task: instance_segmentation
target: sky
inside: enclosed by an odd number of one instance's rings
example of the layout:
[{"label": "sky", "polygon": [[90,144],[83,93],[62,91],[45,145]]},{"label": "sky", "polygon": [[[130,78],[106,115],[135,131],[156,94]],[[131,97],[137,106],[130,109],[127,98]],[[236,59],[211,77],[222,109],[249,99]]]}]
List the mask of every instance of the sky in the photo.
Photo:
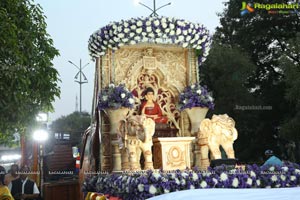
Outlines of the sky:
[{"label": "sky", "polygon": [[[79,70],[73,65],[67,61],[72,61],[75,65],[80,66],[80,58],[82,61],[82,66],[89,64],[82,70],[87,78],[88,83],[82,84],[82,111],[86,111],[90,113],[92,109],[92,101],[93,95],[95,63],[91,59],[88,53],[88,41],[91,34],[102,27],[114,21],[126,20],[135,17],[146,17],[150,15],[151,11],[144,7],[136,3],[136,0],[34,0],[34,2],[40,4],[46,17],[47,30],[54,42],[54,46],[59,50],[60,55],[53,60],[54,67],[59,71],[61,81],[59,84],[61,91],[60,98],[57,98],[53,104],[55,112],[49,114],[49,120],[50,122],[60,117],[70,114],[76,110],[76,95],[78,100],[78,111],[79,109],[79,85],[74,78]],[[203,24],[212,34],[219,23],[219,18],[217,14],[223,12],[225,0],[156,0],[156,8],[171,2],[171,5],[163,8],[157,12],[159,15],[189,20],[191,22]],[[153,0],[140,0],[140,2],[150,7],[153,7]]]}]

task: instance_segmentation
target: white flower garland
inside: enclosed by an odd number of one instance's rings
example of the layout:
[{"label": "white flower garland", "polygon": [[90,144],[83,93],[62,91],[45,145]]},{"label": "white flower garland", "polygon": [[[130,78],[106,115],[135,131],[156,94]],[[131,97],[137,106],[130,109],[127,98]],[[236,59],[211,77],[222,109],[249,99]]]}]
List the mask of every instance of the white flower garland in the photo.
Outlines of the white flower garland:
[{"label": "white flower garland", "polygon": [[201,50],[201,53],[198,55],[199,65],[205,60],[210,48],[211,38],[207,29],[203,25],[196,23],[192,23],[185,20],[161,16],[159,17],[133,18],[125,21],[123,19],[119,22],[113,22],[95,32],[90,36],[88,48],[91,57],[96,58],[105,55],[107,49],[116,50],[122,46],[127,45],[133,45],[139,43],[149,43],[172,44],[178,45],[184,48],[191,48]]}]

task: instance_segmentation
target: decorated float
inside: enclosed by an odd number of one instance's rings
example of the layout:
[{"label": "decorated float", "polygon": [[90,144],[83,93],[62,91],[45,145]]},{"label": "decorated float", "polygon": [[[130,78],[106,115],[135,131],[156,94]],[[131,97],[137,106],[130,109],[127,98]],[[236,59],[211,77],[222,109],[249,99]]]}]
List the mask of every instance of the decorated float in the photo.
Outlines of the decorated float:
[{"label": "decorated float", "polygon": [[[223,147],[228,159],[235,160],[233,145],[238,136],[234,120],[225,114],[219,115],[213,115],[211,119],[205,119],[207,111],[214,108],[212,93],[204,85],[200,85],[199,68],[208,54],[211,42],[211,38],[208,31],[203,25],[180,19],[168,17],[155,16],[143,18],[134,18],[111,23],[94,32],[89,38],[89,49],[91,57],[96,60],[95,75],[95,84],[93,104],[93,125],[84,133],[81,167],[82,188],[86,199],[103,199],[111,197],[123,199],[144,199],[162,194],[181,190],[199,188],[220,188],[229,187],[234,188],[299,186],[299,170],[292,166],[284,168],[263,169],[274,171],[284,171],[289,174],[283,177],[279,174],[263,175],[259,166],[245,166],[238,168],[234,165],[229,167],[211,168],[211,160],[221,159],[221,153],[219,147]],[[161,111],[159,116],[150,117],[142,112],[141,107],[147,99],[144,92],[150,87],[153,100],[159,107]],[[163,116],[167,120],[162,123],[157,119]]]}]

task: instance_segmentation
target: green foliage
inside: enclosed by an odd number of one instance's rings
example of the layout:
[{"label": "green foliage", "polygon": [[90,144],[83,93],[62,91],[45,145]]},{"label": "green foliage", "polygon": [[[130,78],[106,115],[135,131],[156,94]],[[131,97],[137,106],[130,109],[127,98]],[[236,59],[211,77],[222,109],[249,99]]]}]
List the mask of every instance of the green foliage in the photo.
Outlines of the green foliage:
[{"label": "green foliage", "polygon": [[216,108],[215,108],[217,112],[226,112],[233,113],[236,108],[236,105],[243,105],[247,102],[251,101],[251,96],[246,86],[249,77],[255,69],[255,65],[253,65],[247,55],[248,54],[243,53],[241,49],[237,47],[228,47],[220,45],[216,42],[214,42],[208,58],[203,67],[201,67],[200,72],[201,79],[205,80],[208,86],[214,93]]},{"label": "green foliage", "polygon": [[[217,28],[217,34],[223,43],[230,44],[239,44],[244,49],[250,52],[251,58],[256,61],[256,64],[270,63],[277,62],[282,52],[289,48],[285,42],[289,39],[294,37],[300,29],[299,24],[299,17],[295,14],[268,14],[266,10],[261,10],[257,9],[252,13],[247,14],[243,16],[240,15],[240,10],[243,0],[231,0],[226,3],[227,8],[221,15],[220,22],[222,26]],[[263,0],[257,0],[258,3],[267,3]],[[281,0],[281,2],[288,2],[285,0]],[[276,3],[280,3],[277,0]]]},{"label": "green foliage", "polygon": [[299,129],[300,131],[300,78],[299,80],[300,74],[300,53],[299,55],[300,49],[300,32],[295,39],[288,41],[290,52],[288,52],[294,56],[294,59],[285,54],[282,56],[280,64],[281,69],[283,69],[285,76],[285,81],[287,86],[286,91],[286,96],[285,96],[289,103],[290,107],[292,107],[291,112],[289,112],[285,120],[282,124],[282,128],[280,130],[281,135],[288,138],[292,140],[300,140]]},{"label": "green foliage", "polygon": [[[221,43],[228,45],[237,45],[250,55],[251,59],[257,66],[254,76],[251,77],[251,87],[259,86],[259,90],[256,90],[257,96],[264,93],[275,87],[269,88],[270,84],[277,83],[282,81],[282,73],[278,72],[276,69],[279,60],[283,52],[289,52],[289,47],[286,41],[296,36],[296,33],[300,31],[299,20],[298,16],[294,14],[290,14],[286,15],[280,14],[275,15],[269,14],[264,10],[257,9],[252,13],[247,14],[243,16],[240,15],[240,10],[243,0],[230,0],[227,4],[227,9],[220,15],[221,17],[220,21],[221,25],[217,30],[216,37],[219,38]],[[266,3],[262,0],[258,0],[259,3]],[[288,56],[293,57],[289,53]]]},{"label": "green foliage", "polygon": [[[244,156],[258,157],[252,150],[263,152],[264,149],[271,148],[277,153],[278,140],[273,136],[278,134],[278,130],[287,127],[280,127],[284,120],[288,121],[292,119],[293,125],[290,126],[290,130],[297,131],[297,121],[294,122],[296,114],[295,108],[286,96],[287,92],[295,98],[295,93],[288,92],[287,87],[290,83],[286,78],[288,71],[283,68],[291,68],[287,66],[280,66],[280,62],[284,53],[286,59],[291,60],[294,65],[299,62],[299,51],[295,46],[291,45],[289,41],[294,41],[297,35],[300,31],[300,20],[297,14],[269,14],[264,10],[255,9],[254,12],[241,16],[240,11],[243,0],[229,0],[226,4],[226,8],[220,16],[220,20],[221,26],[217,28],[214,38],[217,42],[223,46],[235,48],[237,45],[241,51],[250,56],[250,60],[255,66],[253,73],[249,76],[245,85],[255,98],[256,105],[265,106],[272,108],[271,110],[250,111],[244,112],[246,115],[250,112],[257,114],[251,118],[246,118],[249,122],[255,128],[249,129],[245,123],[240,128],[249,132],[248,141],[241,142],[250,149]],[[241,122],[244,116],[240,115],[236,120]],[[279,1],[270,1],[269,3],[287,2],[284,0]],[[258,3],[266,3],[264,0],[257,0]],[[296,91],[296,87],[292,90]]]},{"label": "green foliage", "polygon": [[[216,105],[214,110],[210,111],[209,115],[214,114],[222,114],[226,113],[236,121],[236,127],[239,133],[239,137],[235,144],[235,149],[238,154],[238,158],[242,160],[253,159],[252,155],[243,155],[248,154],[251,149],[250,143],[256,139],[252,136],[254,132],[256,132],[257,128],[253,123],[257,124],[258,116],[261,111],[257,110],[248,110],[248,107],[261,105],[260,101],[254,97],[247,87],[248,79],[254,72],[256,66],[251,61],[249,57],[238,47],[232,47],[221,45],[219,45],[216,39],[213,44],[207,59],[202,68],[201,66],[200,73],[201,79],[212,89]],[[246,143],[250,148],[244,148]]]},{"label": "green foliage", "polygon": [[71,139],[76,141],[74,142],[79,143],[81,142],[81,136],[88,127],[90,126],[91,120],[89,113],[85,112],[79,113],[81,112],[73,112],[72,114],[65,116],[63,116],[56,120],[52,122],[50,126],[51,132],[56,133],[68,133],[71,135]]},{"label": "green foliage", "polygon": [[52,111],[53,109],[51,102],[60,95],[60,90],[58,84],[58,72],[53,66],[52,61],[55,56],[59,55],[58,50],[53,47],[53,42],[46,30],[46,24],[42,9],[39,5],[34,5],[31,1],[25,0],[11,0],[7,1],[0,1],[0,96],[0,135],[0,143],[5,143],[10,139],[12,134],[16,131],[22,134],[25,128],[31,124],[35,119],[35,115],[40,111]]}]

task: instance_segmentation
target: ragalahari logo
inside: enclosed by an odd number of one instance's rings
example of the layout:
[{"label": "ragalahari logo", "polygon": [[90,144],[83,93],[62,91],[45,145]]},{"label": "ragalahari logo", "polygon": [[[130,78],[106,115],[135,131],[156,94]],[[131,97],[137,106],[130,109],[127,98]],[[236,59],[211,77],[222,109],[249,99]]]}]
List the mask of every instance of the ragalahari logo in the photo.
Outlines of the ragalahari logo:
[{"label": "ragalahari logo", "polygon": [[300,6],[300,0],[292,0],[285,3],[262,3],[252,2],[250,3],[242,2],[241,14],[242,16],[246,14],[251,13],[258,10],[262,11],[266,11],[269,14],[294,14],[298,15]]},{"label": "ragalahari logo", "polygon": [[253,4],[251,3],[242,2],[241,15],[242,16],[246,14],[254,12]]}]

